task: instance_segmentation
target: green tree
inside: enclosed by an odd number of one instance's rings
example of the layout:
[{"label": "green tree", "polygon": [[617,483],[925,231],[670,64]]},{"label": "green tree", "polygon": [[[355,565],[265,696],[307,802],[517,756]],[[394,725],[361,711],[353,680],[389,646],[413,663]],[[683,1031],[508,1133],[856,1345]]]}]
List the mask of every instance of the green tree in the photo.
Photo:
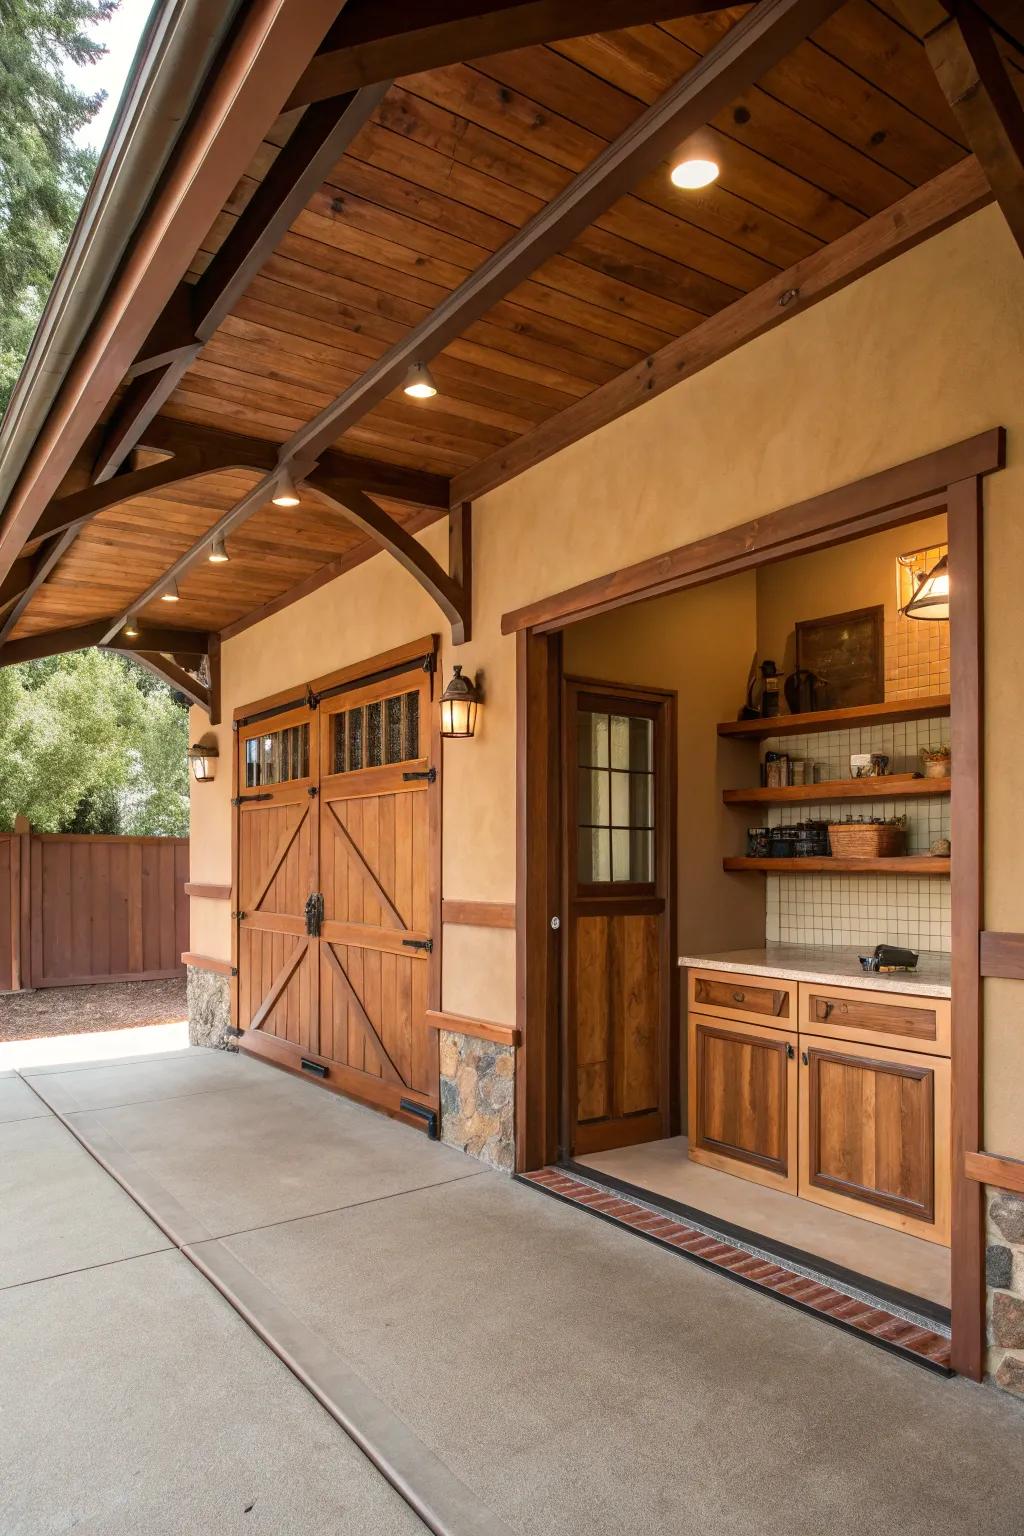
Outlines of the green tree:
[{"label": "green tree", "polygon": [[79,65],[95,62],[107,51],[86,30],[111,17],[120,0],[0,0],[0,415],[5,410],[97,162],[94,151],[76,146],[75,134],[95,116],[105,93],[85,94],[64,79],[63,68],[69,61]]},{"label": "green tree", "polygon": [[93,650],[0,669],[0,830],[10,829],[17,814],[25,814],[39,831],[120,832],[141,835],[188,835],[188,713],[178,696],[128,659]]}]

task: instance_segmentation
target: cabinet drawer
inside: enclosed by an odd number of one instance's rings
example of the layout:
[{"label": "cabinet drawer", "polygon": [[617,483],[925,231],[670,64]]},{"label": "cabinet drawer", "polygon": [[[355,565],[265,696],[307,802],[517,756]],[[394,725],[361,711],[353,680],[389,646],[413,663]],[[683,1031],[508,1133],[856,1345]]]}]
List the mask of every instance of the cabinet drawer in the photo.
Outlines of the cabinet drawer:
[{"label": "cabinet drawer", "polygon": [[804,1198],[947,1246],[950,1239],[950,1063],[941,1057],[871,1045],[844,1044],[832,1039],[801,1034],[799,1041],[799,1195]]},{"label": "cabinet drawer", "polygon": [[945,999],[807,983],[799,983],[799,1026],[801,1031],[836,1040],[881,1044],[895,1048],[946,1056],[950,1054],[950,1001]]},{"label": "cabinet drawer", "polygon": [[689,1158],[698,1163],[794,1194],[797,1189],[797,1036],[777,1028],[753,1025],[695,1012],[689,1019],[688,1068]]},{"label": "cabinet drawer", "polygon": [[691,969],[688,979],[688,1002],[690,1011],[711,1013],[717,1016],[784,1029],[795,1027],[796,1019],[797,987],[795,983],[779,979],[708,970]]}]

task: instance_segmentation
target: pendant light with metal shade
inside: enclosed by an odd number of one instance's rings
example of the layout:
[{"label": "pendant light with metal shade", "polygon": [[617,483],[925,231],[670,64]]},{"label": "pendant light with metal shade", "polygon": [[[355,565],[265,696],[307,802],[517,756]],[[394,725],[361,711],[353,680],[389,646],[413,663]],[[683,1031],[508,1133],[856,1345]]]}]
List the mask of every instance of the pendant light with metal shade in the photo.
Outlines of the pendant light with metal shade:
[{"label": "pendant light with metal shade", "polygon": [[904,616],[915,619],[948,621],[950,617],[948,555],[943,555],[922,580],[913,596],[903,609]]},{"label": "pendant light with metal shade", "polygon": [[438,391],[429,369],[424,361],[413,364],[410,368],[403,386],[403,390],[406,395],[416,399],[425,399],[434,397]]},{"label": "pendant light with metal shade", "polygon": [[271,499],[274,505],[282,507],[294,507],[300,504],[300,498],[297,492],[289,465],[283,465],[279,474],[275,491]]},{"label": "pendant light with metal shade", "polygon": [[180,601],[180,596],[176,580],[170,579],[161,595],[161,600],[165,602],[176,602]]},{"label": "pendant light with metal shade", "polygon": [[134,614],[129,614],[125,622],[123,629],[123,633],[125,637],[131,639],[138,638],[140,632],[137,620]]},{"label": "pendant light with metal shade", "polygon": [[228,562],[230,558],[227,552],[225,542],[223,538],[217,538],[212,542],[210,552],[208,558],[209,562],[219,564]]}]

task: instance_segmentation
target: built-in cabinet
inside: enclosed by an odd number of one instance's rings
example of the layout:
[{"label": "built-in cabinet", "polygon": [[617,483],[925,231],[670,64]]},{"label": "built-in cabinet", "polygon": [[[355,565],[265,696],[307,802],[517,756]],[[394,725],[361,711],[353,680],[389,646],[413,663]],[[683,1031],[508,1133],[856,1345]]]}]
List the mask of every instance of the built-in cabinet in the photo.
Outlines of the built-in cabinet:
[{"label": "built-in cabinet", "polygon": [[689,1035],[689,1156],[693,1161],[940,1243],[949,1243],[950,1004],[945,999],[694,969],[688,973]]}]

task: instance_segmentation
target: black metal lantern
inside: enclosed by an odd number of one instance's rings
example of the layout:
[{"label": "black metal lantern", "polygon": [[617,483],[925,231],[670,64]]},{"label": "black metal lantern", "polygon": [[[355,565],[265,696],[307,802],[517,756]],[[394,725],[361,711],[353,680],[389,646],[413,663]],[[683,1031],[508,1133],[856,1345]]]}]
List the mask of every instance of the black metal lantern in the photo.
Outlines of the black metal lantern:
[{"label": "black metal lantern", "polygon": [[464,739],[474,737],[478,708],[482,696],[475,680],[463,677],[461,665],[457,664],[453,666],[453,675],[440,700],[442,737]]},{"label": "black metal lantern", "polygon": [[215,777],[217,761],[219,755],[218,748],[214,745],[207,745],[196,743],[188,748],[187,754],[196,782],[211,782]]}]

